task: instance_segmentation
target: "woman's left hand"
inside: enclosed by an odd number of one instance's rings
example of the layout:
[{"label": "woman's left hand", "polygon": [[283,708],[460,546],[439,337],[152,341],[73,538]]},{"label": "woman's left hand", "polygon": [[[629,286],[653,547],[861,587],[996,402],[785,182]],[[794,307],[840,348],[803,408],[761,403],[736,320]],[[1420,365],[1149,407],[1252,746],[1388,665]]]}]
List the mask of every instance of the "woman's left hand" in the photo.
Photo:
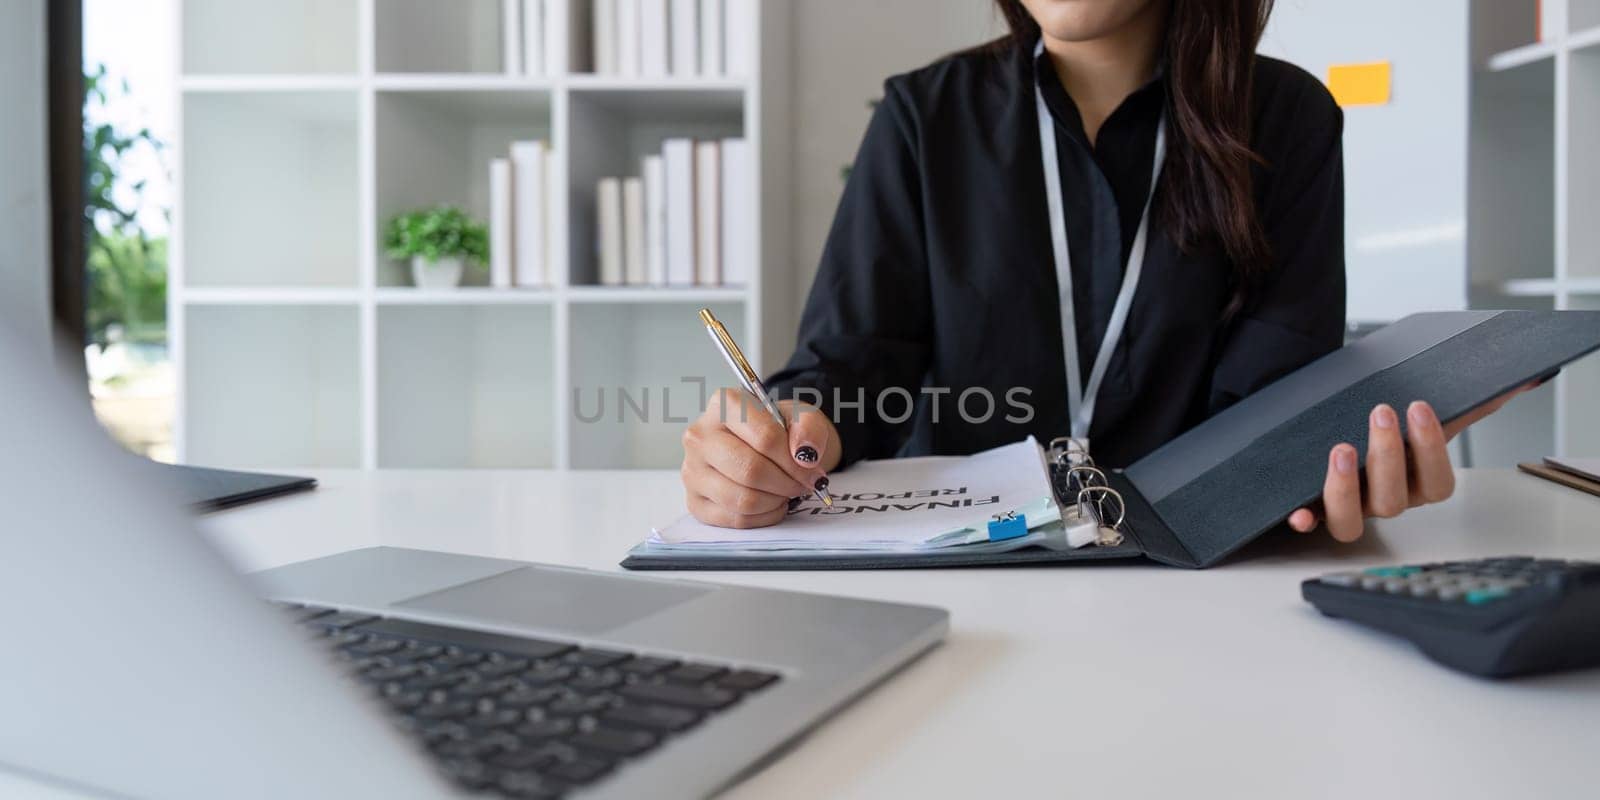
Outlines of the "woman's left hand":
[{"label": "woman's left hand", "polygon": [[[1331,448],[1322,501],[1326,527],[1335,539],[1347,543],[1362,537],[1365,517],[1392,518],[1409,508],[1445,500],[1453,494],[1455,479],[1446,446],[1449,440],[1475,422],[1495,412],[1513,397],[1538,385],[1533,383],[1501,396],[1448,425],[1442,425],[1431,406],[1422,400],[1411,403],[1406,411],[1408,424],[1402,436],[1396,411],[1387,405],[1379,405],[1370,413],[1365,492],[1357,465],[1358,453],[1354,446],[1344,442]],[[1316,512],[1304,507],[1289,515],[1288,524],[1296,531],[1309,532],[1320,522]]]}]

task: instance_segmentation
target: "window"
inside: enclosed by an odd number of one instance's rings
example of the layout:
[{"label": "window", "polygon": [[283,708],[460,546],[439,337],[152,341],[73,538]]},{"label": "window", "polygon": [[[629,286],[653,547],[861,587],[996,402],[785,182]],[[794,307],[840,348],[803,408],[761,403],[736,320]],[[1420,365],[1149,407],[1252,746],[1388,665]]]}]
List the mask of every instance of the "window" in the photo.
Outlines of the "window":
[{"label": "window", "polygon": [[113,436],[131,450],[161,461],[171,461],[176,380],[168,352],[167,307],[167,243],[173,196],[170,147],[176,125],[175,0],[84,0],[84,72],[85,76],[84,143],[87,214],[86,359],[95,413]]}]

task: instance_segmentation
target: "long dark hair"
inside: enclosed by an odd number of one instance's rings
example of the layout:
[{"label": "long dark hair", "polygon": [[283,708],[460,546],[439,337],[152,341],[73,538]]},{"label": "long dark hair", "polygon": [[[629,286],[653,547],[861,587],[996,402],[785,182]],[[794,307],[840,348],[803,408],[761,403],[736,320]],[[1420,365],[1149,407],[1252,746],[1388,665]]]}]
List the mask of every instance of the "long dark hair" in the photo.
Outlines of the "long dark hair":
[{"label": "long dark hair", "polygon": [[[1252,167],[1261,160],[1250,147],[1254,53],[1273,6],[1273,0],[1151,0],[1170,4],[1163,53],[1168,79],[1169,146],[1157,212],[1183,249],[1218,245],[1232,263],[1233,295],[1224,315],[1229,318],[1244,306],[1269,265],[1269,247],[1257,213],[1252,184]],[[1011,33],[994,45],[1032,46],[1042,31],[1020,0],[994,0]]]}]

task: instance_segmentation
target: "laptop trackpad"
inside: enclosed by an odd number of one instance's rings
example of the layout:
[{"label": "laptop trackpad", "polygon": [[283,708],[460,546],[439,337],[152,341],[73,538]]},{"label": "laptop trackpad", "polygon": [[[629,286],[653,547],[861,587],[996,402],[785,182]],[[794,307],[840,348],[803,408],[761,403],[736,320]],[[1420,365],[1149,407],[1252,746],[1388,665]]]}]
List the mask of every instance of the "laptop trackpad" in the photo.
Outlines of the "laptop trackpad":
[{"label": "laptop trackpad", "polygon": [[612,577],[596,573],[529,566],[394,603],[393,607],[415,609],[512,626],[561,631],[577,635],[600,634],[678,605],[715,590],[711,587],[690,586],[645,578]]}]

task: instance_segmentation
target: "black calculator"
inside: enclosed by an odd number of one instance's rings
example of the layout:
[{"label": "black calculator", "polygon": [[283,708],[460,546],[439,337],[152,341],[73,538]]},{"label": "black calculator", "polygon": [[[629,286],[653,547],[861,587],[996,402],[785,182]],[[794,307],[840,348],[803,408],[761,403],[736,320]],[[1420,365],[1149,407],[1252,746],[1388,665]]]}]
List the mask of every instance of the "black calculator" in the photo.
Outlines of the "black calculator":
[{"label": "black calculator", "polygon": [[1441,664],[1473,674],[1490,677],[1504,677],[1600,665],[1600,563],[1512,556],[1496,558],[1383,567],[1329,574],[1302,582],[1302,597],[1327,616],[1346,619],[1404,637]]}]

